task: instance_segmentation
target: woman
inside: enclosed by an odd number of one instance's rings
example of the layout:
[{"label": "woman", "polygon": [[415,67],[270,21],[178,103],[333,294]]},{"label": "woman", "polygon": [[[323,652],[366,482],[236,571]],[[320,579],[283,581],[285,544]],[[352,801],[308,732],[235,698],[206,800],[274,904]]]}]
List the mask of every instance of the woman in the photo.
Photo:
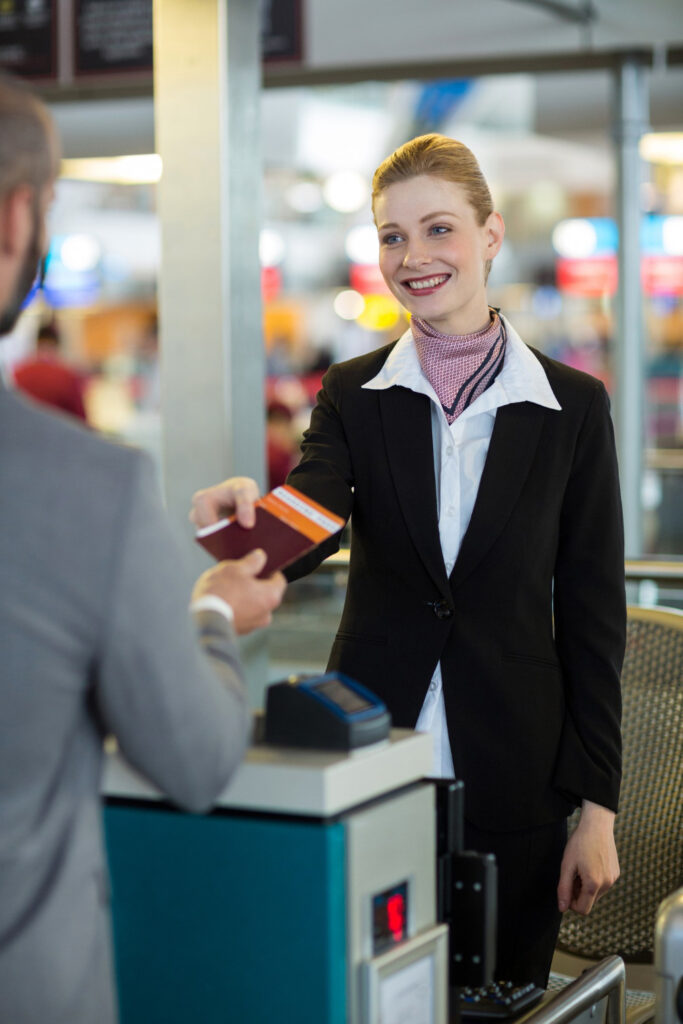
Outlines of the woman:
[{"label": "woman", "polygon": [[[527,348],[510,323],[486,302],[487,273],[503,242],[504,226],[474,155],[459,141],[430,134],[405,143],[380,166],[373,179],[373,211],[379,235],[381,272],[391,291],[412,316],[409,331],[386,348],[329,368],[289,482],[346,519],[353,513],[351,559],[346,603],[328,665],[363,682],[385,700],[396,724],[433,733],[436,773],[465,780],[467,848],[496,854],[499,874],[498,977],[545,985],[562,912],[569,906],[584,914],[619,875],[612,830],[620,779],[620,672],[625,634],[622,522],[616,461],[607,395],[601,383]],[[245,510],[256,492],[252,482],[235,480],[195,495],[194,520],[202,526],[218,516],[223,493],[243,492]],[[309,572],[338,545],[331,541],[289,569],[289,580]],[[566,817],[576,805],[582,808],[579,826],[566,842]]]}]

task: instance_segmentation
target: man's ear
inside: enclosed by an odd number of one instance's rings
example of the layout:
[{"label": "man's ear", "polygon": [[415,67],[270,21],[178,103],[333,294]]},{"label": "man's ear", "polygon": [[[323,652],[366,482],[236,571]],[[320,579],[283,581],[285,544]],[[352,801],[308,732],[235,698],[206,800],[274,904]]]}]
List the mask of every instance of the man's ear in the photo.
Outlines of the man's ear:
[{"label": "man's ear", "polygon": [[33,189],[28,185],[19,185],[6,194],[0,201],[0,254],[7,257],[12,257],[24,253],[33,229]]}]

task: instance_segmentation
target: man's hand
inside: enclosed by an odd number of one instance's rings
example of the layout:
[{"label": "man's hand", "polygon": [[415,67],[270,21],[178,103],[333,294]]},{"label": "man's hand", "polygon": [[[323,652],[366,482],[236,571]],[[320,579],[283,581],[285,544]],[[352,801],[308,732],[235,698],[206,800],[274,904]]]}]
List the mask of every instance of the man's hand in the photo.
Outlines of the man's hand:
[{"label": "man's hand", "polygon": [[615,812],[589,801],[584,801],[578,826],[568,840],[563,857],[558,888],[558,907],[561,912],[571,909],[581,914],[588,914],[597,900],[615,883],[619,876],[619,863],[613,835]]},{"label": "man's hand", "polygon": [[234,477],[214,486],[197,491],[193,496],[189,518],[198,529],[211,525],[227,515],[235,514],[238,522],[245,528],[252,528],[255,523],[254,503],[259,498],[259,488],[255,481],[246,477]]},{"label": "man's hand", "polygon": [[239,560],[221,562],[201,575],[194,586],[192,600],[211,594],[223,599],[232,607],[234,615],[234,626],[237,633],[242,635],[270,624],[273,610],[280,604],[286,585],[285,577],[278,572],[263,580],[255,578],[266,563],[266,553],[260,549],[255,549]]}]

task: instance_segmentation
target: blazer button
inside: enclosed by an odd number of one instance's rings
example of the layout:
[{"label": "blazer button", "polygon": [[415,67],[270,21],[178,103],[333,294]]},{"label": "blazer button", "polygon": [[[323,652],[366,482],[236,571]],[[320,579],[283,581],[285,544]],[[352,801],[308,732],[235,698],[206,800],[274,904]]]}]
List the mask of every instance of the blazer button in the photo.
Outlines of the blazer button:
[{"label": "blazer button", "polygon": [[439,619],[445,619],[450,618],[453,614],[453,610],[445,599],[444,599],[434,602],[432,606],[435,614]]}]

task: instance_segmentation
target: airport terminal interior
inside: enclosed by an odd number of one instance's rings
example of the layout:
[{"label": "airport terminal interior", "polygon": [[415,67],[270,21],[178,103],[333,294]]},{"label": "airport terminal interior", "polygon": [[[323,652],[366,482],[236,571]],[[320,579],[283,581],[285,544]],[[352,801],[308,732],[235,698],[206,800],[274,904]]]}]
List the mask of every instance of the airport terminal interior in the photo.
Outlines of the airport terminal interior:
[{"label": "airport terminal interior", "polygon": [[[330,364],[370,352],[403,335],[410,320],[381,278],[370,200],[372,172],[390,151],[412,137],[433,131],[461,140],[476,153],[507,229],[491,273],[488,298],[536,350],[602,380],[612,401],[625,496],[628,605],[683,613],[683,8],[679,1],[513,0],[335,3],[330,0],[154,0],[0,2],[0,65],[24,76],[47,102],[62,138],[63,161],[49,218],[50,242],[44,274],[13,333],[0,346],[2,372],[22,388],[22,372],[45,334],[78,379],[79,418],[102,435],[149,451],[196,568],[205,568],[209,558],[195,549],[186,520],[192,491],[235,473],[254,475],[264,490],[281,485],[293,466],[324,374]],[[278,874],[278,859],[262,857],[260,891],[241,894],[242,935],[225,940],[247,978],[263,970],[289,999],[291,952],[274,967],[297,928],[321,928],[309,971],[310,1007],[298,1017],[254,1008],[256,980],[225,1017],[187,1007],[178,1017],[181,997],[149,1003],[132,962],[120,968],[136,996],[122,996],[123,1020],[307,1024],[440,1024],[448,1018],[438,986],[449,969],[444,934],[432,915],[422,851],[408,853],[411,827],[431,813],[415,784],[427,764],[418,736],[397,738],[364,774],[352,757],[341,766],[315,763],[289,764],[251,763],[244,785],[251,816],[217,819],[217,833],[200,842],[220,843],[220,828],[253,858],[262,845],[298,851],[311,873]],[[341,553],[289,588],[269,630],[243,642],[253,707],[259,708],[266,686],[295,674],[322,675],[345,602],[350,530],[345,528]],[[159,843],[194,851],[197,838],[180,815],[161,835],[150,824],[137,886],[172,887],[179,907],[192,906],[188,928],[202,930],[201,908],[212,924],[192,954],[195,962],[222,936],[217,910],[226,898],[213,875],[208,903],[173,868],[159,881],[153,861]],[[174,90],[173,65],[185,22],[188,54],[221,31],[229,42],[213,49],[196,81],[197,126]],[[559,1024],[599,1003],[612,1024],[620,1020],[611,995],[624,983],[612,962],[572,1016],[546,1017]],[[207,416],[205,436],[196,414],[202,360],[211,374],[225,379],[226,408]],[[198,220],[222,222],[200,258],[188,228],[195,211],[181,184],[184,172],[196,187],[206,174],[207,198],[197,195]],[[337,868],[373,899],[375,945],[363,948],[361,902],[345,909]],[[146,827],[122,804],[113,823],[122,875],[132,835]],[[120,926],[139,955],[158,938],[132,918]],[[683,660],[678,639],[677,738],[669,757],[680,773]],[[249,33],[248,7],[260,8],[256,58],[234,50]],[[251,922],[255,912],[271,923],[273,906],[292,926],[266,934]],[[385,850],[375,873],[376,851],[398,820],[402,853]],[[209,977],[204,1007],[219,1005],[225,983],[218,970]],[[210,116],[228,125],[222,144],[206,150]],[[219,215],[209,211],[214,175],[225,183]],[[669,828],[683,831],[681,785]],[[203,113],[215,79],[221,99],[215,113]],[[241,275],[249,275],[250,310],[241,311]],[[150,979],[164,987],[160,957],[151,956]],[[298,813],[311,816],[306,837],[296,834]],[[183,449],[177,433],[184,420],[193,438]],[[334,928],[334,914],[346,916],[350,937]],[[651,978],[636,971],[635,988],[649,989]],[[344,822],[337,839],[320,823]],[[248,117],[250,134],[242,144],[236,133]],[[196,398],[192,409],[181,404],[183,387]],[[280,817],[259,819],[261,804]],[[179,83],[193,75],[189,56]],[[242,954],[251,942],[257,964]],[[288,900],[289,886],[307,898]],[[660,1024],[676,1019],[660,1010]]]}]

